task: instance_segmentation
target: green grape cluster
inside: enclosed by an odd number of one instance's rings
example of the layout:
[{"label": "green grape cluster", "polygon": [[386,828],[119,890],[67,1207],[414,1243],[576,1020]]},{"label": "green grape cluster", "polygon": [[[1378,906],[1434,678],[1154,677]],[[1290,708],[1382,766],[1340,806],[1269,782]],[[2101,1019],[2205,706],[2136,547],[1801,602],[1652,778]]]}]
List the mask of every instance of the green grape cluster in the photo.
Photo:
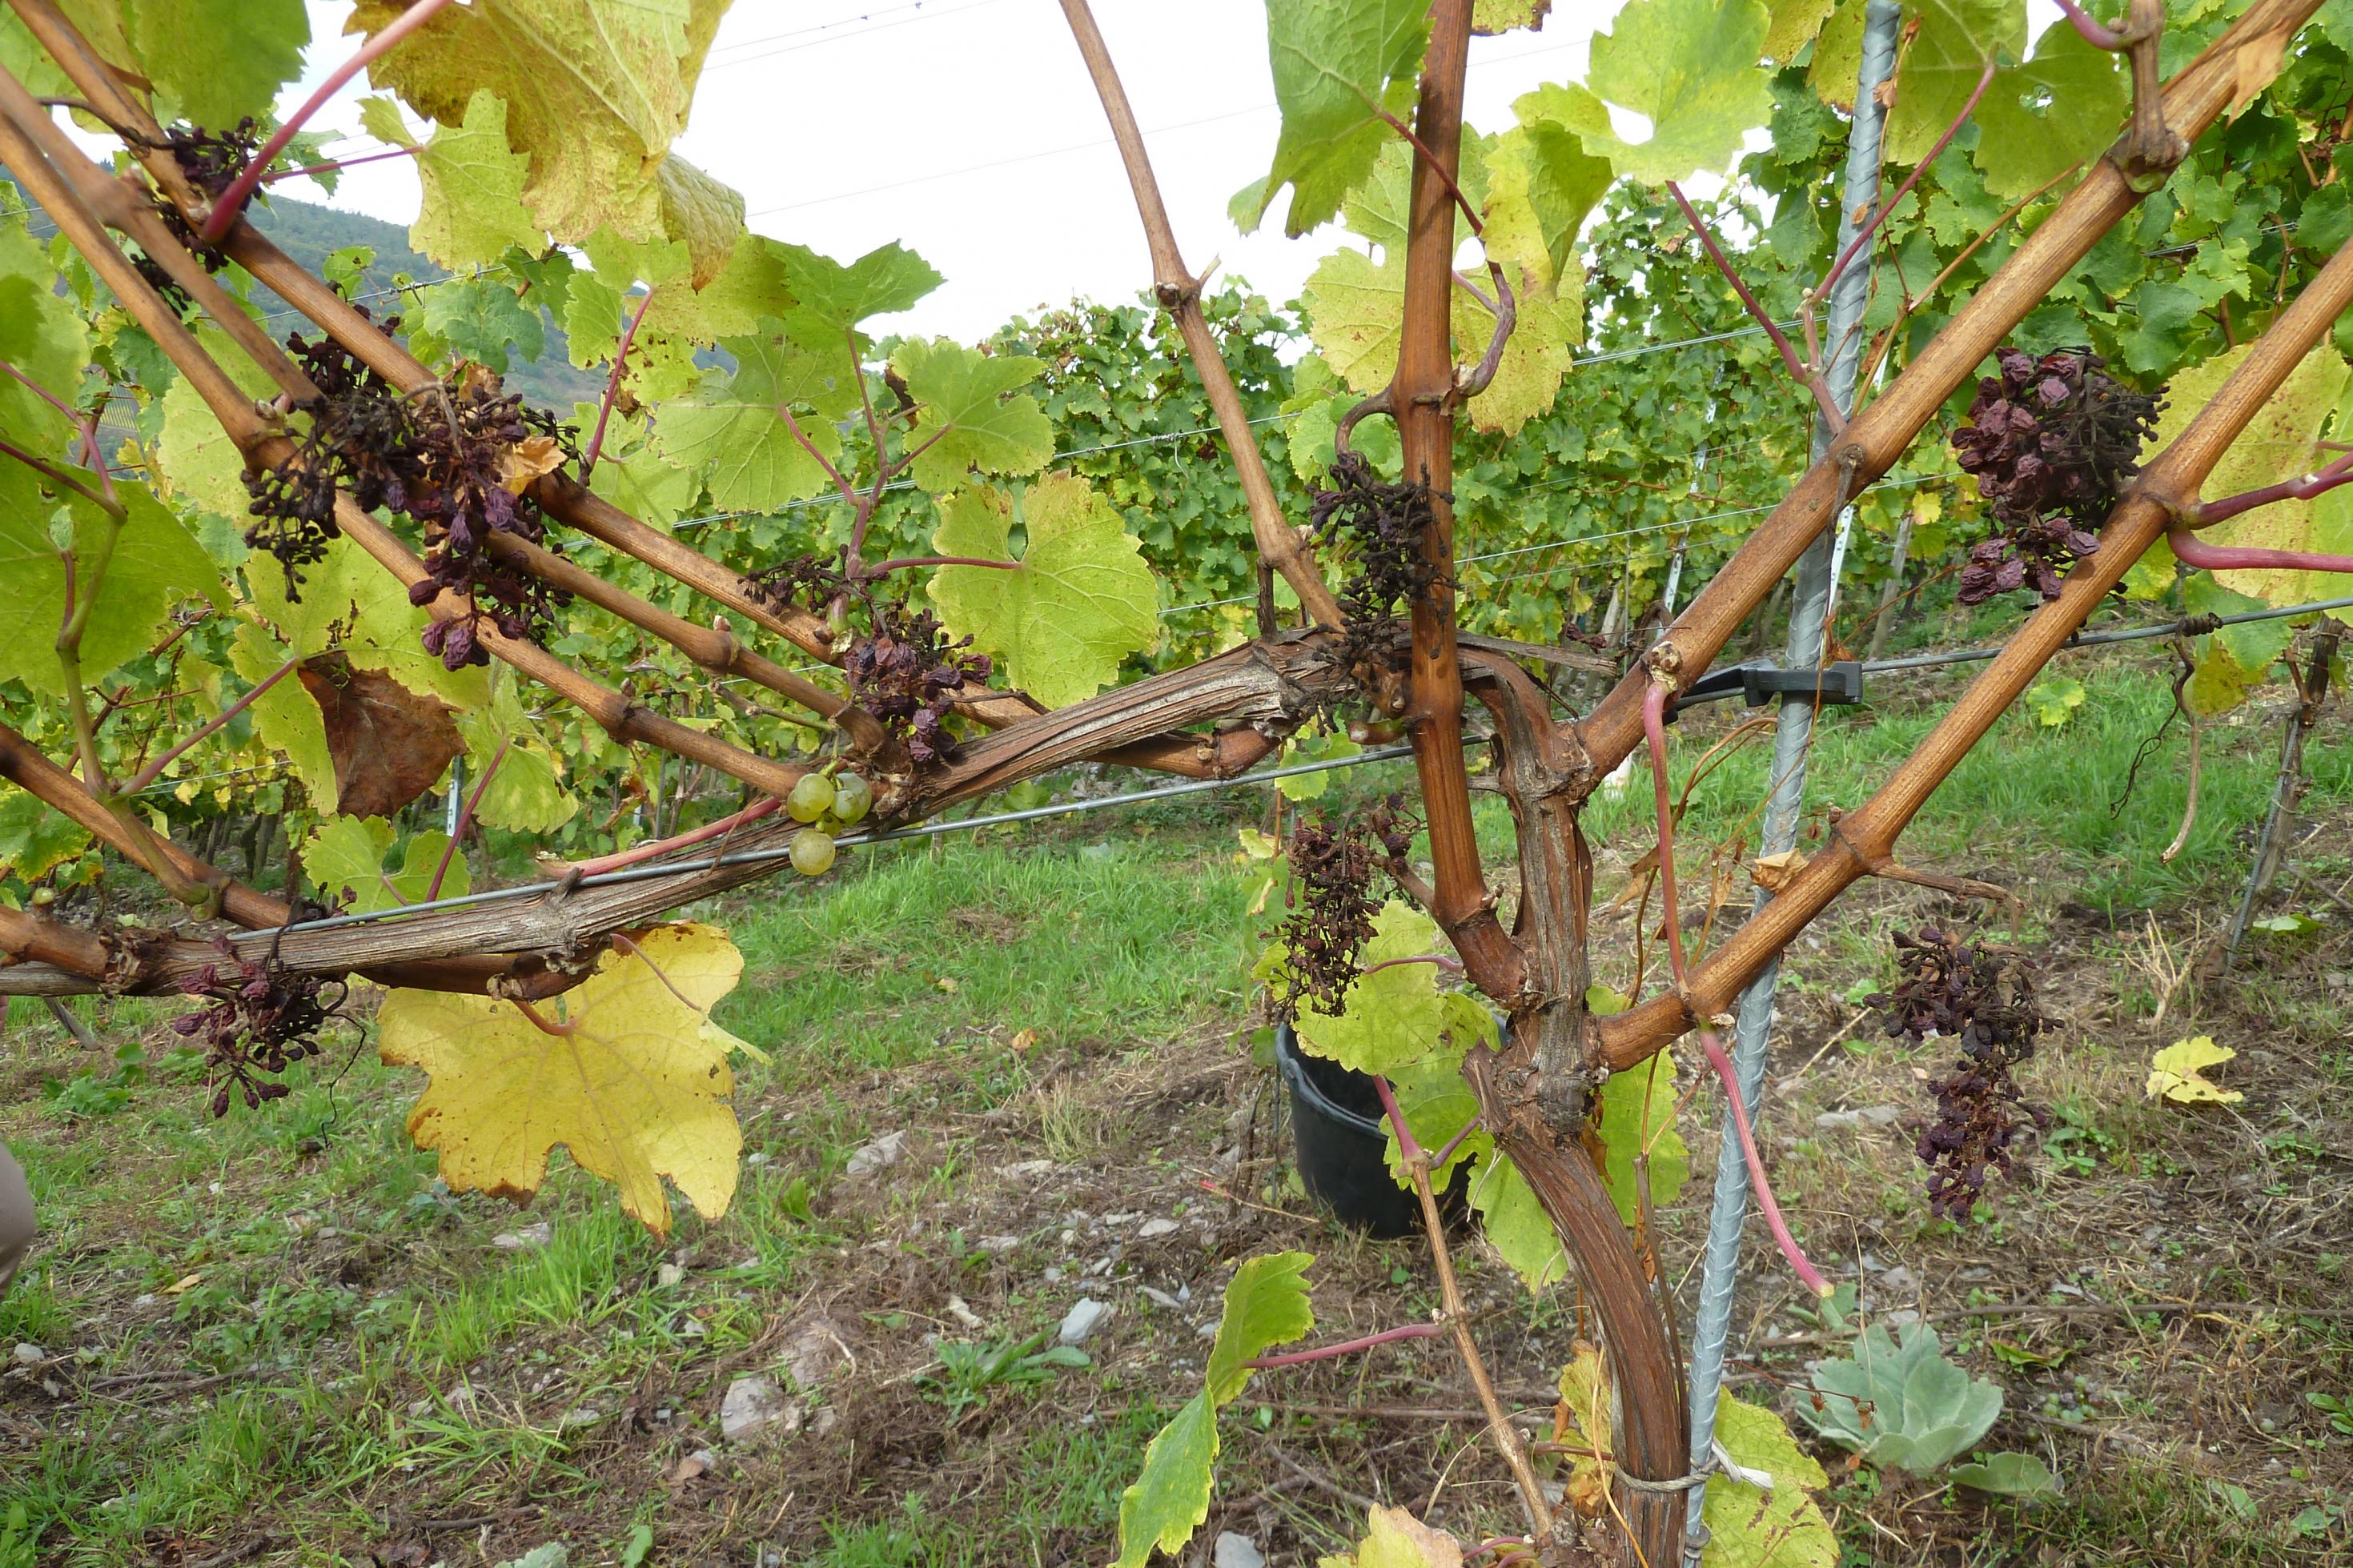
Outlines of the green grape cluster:
[{"label": "green grape cluster", "polygon": [[789,843],[789,858],[793,868],[802,875],[818,878],[832,868],[837,857],[836,836],[862,820],[871,810],[873,797],[871,784],[857,773],[832,774],[829,770],[810,773],[798,780],[784,804],[788,816],[806,826]]}]

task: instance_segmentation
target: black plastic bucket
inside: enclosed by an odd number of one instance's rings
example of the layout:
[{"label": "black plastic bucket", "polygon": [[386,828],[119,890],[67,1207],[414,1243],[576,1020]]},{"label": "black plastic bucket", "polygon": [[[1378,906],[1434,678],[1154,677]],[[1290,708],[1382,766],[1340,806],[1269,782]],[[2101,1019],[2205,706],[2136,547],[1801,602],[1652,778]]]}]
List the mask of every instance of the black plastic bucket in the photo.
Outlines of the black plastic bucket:
[{"label": "black plastic bucket", "polygon": [[1333,1061],[1303,1052],[1290,1026],[1278,1025],[1275,1038],[1275,1060],[1289,1091],[1298,1170],[1307,1193],[1342,1222],[1380,1237],[1402,1237],[1421,1228],[1419,1200],[1392,1179],[1386,1159],[1388,1133],[1373,1078]]}]

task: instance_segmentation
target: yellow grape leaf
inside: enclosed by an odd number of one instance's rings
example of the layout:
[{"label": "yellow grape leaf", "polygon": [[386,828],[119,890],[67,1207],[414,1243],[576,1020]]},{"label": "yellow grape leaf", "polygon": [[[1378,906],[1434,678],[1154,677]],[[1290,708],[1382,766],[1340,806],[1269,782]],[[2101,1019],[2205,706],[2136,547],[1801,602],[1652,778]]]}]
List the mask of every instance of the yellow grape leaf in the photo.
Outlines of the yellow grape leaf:
[{"label": "yellow grape leaf", "polygon": [[547,1034],[510,1002],[481,996],[396,989],[380,1009],[380,1054],[385,1064],[422,1068],[431,1080],[407,1119],[417,1146],[440,1152],[440,1176],[454,1191],[480,1190],[523,1202],[544,1179],[549,1151],[560,1142],[581,1167],[617,1184],[624,1209],[659,1237],[670,1233],[666,1175],[706,1219],[723,1215],[736,1186],[742,1135],[732,1107],[728,1051],[739,1042],[708,1020],[709,1009],[735,985],[744,965],[740,953],[721,930],[686,922],[659,927],[637,939],[638,952],[615,952],[580,988],[534,1006],[562,1034]]},{"label": "yellow grape leaf", "polygon": [[2204,1077],[2202,1069],[2229,1061],[2237,1056],[2234,1048],[2216,1045],[2211,1037],[2200,1036],[2180,1040],[2153,1054],[2146,1090],[2150,1098],[2160,1097],[2178,1103],[2211,1102],[2228,1104],[2244,1100],[2242,1091],[2221,1089]]},{"label": "yellow grape leaf", "polygon": [[1318,1568],[1462,1568],[1463,1555],[1461,1544],[1451,1535],[1425,1525],[1405,1509],[1375,1505],[1368,1511],[1368,1533],[1352,1554],[1321,1556]]},{"label": "yellow grape leaf", "polygon": [[[1828,1484],[1824,1469],[1799,1448],[1781,1417],[1769,1409],[1746,1405],[1726,1393],[1718,1399],[1715,1442],[1736,1468],[1708,1478],[1702,1515],[1710,1533],[1701,1559],[1702,1568],[1834,1568],[1841,1557],[1837,1538],[1810,1491]],[[1770,1488],[1751,1482],[1768,1477]]]}]

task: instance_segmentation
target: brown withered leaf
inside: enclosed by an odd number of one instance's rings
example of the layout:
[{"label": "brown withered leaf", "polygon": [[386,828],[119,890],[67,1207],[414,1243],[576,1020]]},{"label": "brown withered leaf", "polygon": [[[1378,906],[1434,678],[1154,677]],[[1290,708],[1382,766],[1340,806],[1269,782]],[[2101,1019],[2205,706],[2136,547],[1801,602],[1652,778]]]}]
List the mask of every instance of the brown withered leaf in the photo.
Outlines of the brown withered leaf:
[{"label": "brown withered leaf", "polygon": [[1775,854],[1759,856],[1750,866],[1753,882],[1767,892],[1778,892],[1807,864],[1807,857],[1793,849]]},{"label": "brown withered leaf", "polygon": [[519,496],[538,478],[554,471],[562,465],[565,455],[554,437],[538,432],[501,452],[500,459],[500,479],[503,488]]},{"label": "brown withered leaf", "polygon": [[433,787],[464,745],[448,704],[434,697],[414,693],[384,672],[353,668],[342,653],[330,651],[307,658],[296,673],[321,709],[338,791],[338,810],[342,815],[387,817]]}]

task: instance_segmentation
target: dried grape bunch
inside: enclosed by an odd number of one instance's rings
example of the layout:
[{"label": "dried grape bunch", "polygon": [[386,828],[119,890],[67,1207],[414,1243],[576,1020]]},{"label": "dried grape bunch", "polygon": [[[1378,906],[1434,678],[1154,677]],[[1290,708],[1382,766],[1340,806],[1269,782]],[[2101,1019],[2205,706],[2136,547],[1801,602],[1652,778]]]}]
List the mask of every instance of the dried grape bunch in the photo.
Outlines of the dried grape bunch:
[{"label": "dried grape bunch", "polygon": [[831,560],[813,555],[790,558],[744,574],[741,581],[745,591],[775,609],[803,608],[818,615],[830,615],[848,591],[849,582],[843,568],[846,550]]},{"label": "dried grape bunch", "polygon": [[1409,856],[1414,837],[1425,826],[1422,819],[1412,812],[1403,791],[1392,791],[1365,813],[1365,827],[1369,836],[1379,844],[1387,859],[1392,864],[1403,863]]},{"label": "dried grape bunch", "polygon": [[1976,545],[1959,580],[1959,602],[1972,605],[2031,583],[2045,600],[2056,597],[2062,574],[2074,561],[2097,551],[2097,536],[2123,488],[2138,470],[2137,456],[2155,428],[2161,400],[2134,391],[2104,374],[2105,361],[2084,350],[2062,351],[2036,358],[2011,347],[1998,351],[1999,375],[1981,379],[1966,424],[1951,438],[1958,467],[1974,475],[2004,533]]},{"label": "dried grape bunch", "polygon": [[[321,391],[295,406],[309,420],[294,457],[248,481],[257,521],[245,536],[248,544],[275,554],[286,573],[290,596],[299,594],[301,569],[323,558],[327,542],[341,532],[333,519],[337,492],[347,489],[362,510],[383,508],[410,515],[425,531],[427,578],[411,586],[411,602],[425,605],[447,590],[470,599],[474,615],[435,623],[424,632],[424,646],[452,669],[488,662],[479,632],[485,621],[511,638],[536,641],[569,596],[487,550],[490,535],[501,531],[536,544],[546,535],[543,517],[529,492],[529,479],[570,454],[569,430],[501,390],[495,375],[470,365],[452,380],[406,396],[332,341],[294,338],[288,344]],[[382,324],[388,334],[399,325],[393,317]]]},{"label": "dried grape bunch", "polygon": [[222,958],[203,967],[181,984],[183,992],[210,1004],[173,1019],[172,1028],[182,1037],[201,1039],[207,1052],[207,1082],[213,1087],[212,1115],[225,1117],[234,1099],[241,1097],[249,1110],[288,1094],[289,1086],[276,1078],[291,1065],[319,1053],[316,1033],[339,1015],[348,992],[340,979],[288,972],[270,955],[258,961],[240,959],[225,937],[216,942]]},{"label": "dried grape bunch", "polygon": [[1375,865],[1375,840],[1363,827],[1346,824],[1336,826],[1321,812],[1312,820],[1301,820],[1293,832],[1289,847],[1293,882],[1285,900],[1292,911],[1272,936],[1284,951],[1282,967],[1271,989],[1275,1015],[1284,1022],[1294,1022],[1303,1001],[1328,1016],[1342,1014],[1346,992],[1358,977],[1362,950],[1374,933],[1374,917],[1380,906],[1369,890]]},{"label": "dried grape bunch", "polygon": [[[183,123],[164,129],[163,146],[173,154],[190,184],[209,201],[217,202],[258,153],[263,138],[255,119],[247,116],[229,131],[214,132]],[[223,249],[204,243],[179,206],[158,193],[153,199],[156,212],[174,237],[197,258],[208,272],[218,272],[230,259]],[[132,258],[139,272],[176,309],[185,310],[188,297],[153,259],[142,254]]]},{"label": "dried grape bunch", "polygon": [[1952,1075],[1930,1083],[1937,1100],[1937,1120],[1920,1131],[1915,1152],[1930,1169],[1927,1194],[1931,1212],[1957,1221],[1968,1217],[1990,1174],[2012,1173],[2019,1143],[2029,1131],[2048,1127],[2047,1111],[2024,1102],[2012,1071],[2035,1053],[2035,1037],[2052,1026],[2038,1007],[2030,967],[2023,955],[2005,946],[1968,944],[1959,934],[1925,927],[1915,937],[1896,932],[1897,963],[1905,976],[1893,991],[1867,997],[1891,1037],[1919,1042],[1931,1033],[1958,1038],[1963,1055]]},{"label": "dried grape bunch", "polygon": [[1362,455],[1348,451],[1338,456],[1331,470],[1332,488],[1315,493],[1311,509],[1311,527],[1318,539],[1347,555],[1351,569],[1338,597],[1351,620],[1386,618],[1410,609],[1412,601],[1442,577],[1440,569],[1422,556],[1421,535],[1431,520],[1433,498],[1452,500],[1423,484],[1383,482]]},{"label": "dried grape bunch", "polygon": [[967,685],[986,682],[994,667],[990,656],[968,651],[972,638],[951,641],[929,611],[910,611],[905,605],[880,603],[873,607],[874,633],[854,639],[842,663],[852,700],[906,743],[910,758],[919,763],[955,757],[958,744],[944,721]]}]

